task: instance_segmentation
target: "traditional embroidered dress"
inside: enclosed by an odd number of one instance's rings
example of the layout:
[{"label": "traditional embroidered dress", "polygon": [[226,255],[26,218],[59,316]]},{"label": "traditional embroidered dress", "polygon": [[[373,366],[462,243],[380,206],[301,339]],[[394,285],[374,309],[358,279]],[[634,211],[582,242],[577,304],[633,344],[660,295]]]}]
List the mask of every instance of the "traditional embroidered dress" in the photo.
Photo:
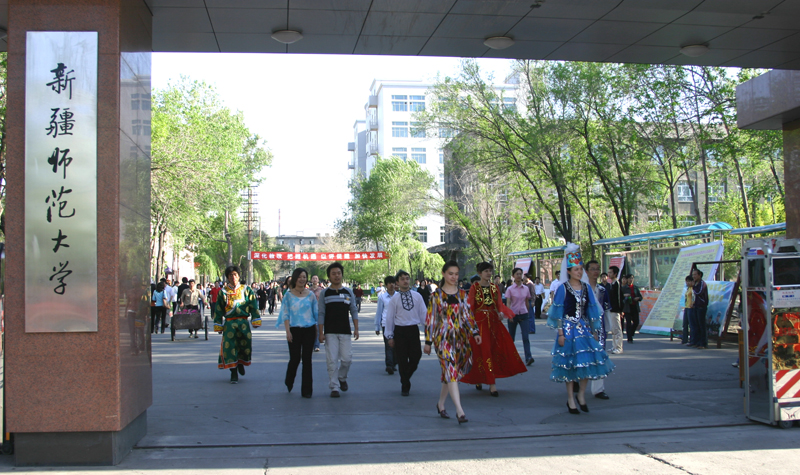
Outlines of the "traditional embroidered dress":
[{"label": "traditional embroidered dress", "polygon": [[547,325],[552,328],[563,329],[565,341],[564,346],[559,346],[557,337],[552,353],[552,370],[550,379],[555,382],[567,382],[588,379],[594,380],[604,378],[614,369],[614,365],[599,342],[594,339],[593,333],[601,329],[600,307],[596,302],[594,294],[586,283],[581,282],[581,291],[575,290],[566,282],[557,289],[548,313]]},{"label": "traditional embroidered dress", "polygon": [[500,312],[513,318],[514,312],[502,303],[500,290],[493,283],[486,287],[482,287],[479,282],[475,282],[470,289],[468,301],[476,322],[480,330],[482,341],[479,346],[472,338],[473,352],[473,363],[471,371],[460,381],[469,384],[495,384],[495,379],[510,377],[527,371],[525,366],[506,328],[501,319]]},{"label": "traditional embroidered dress", "polygon": [[425,333],[426,344],[433,345],[438,356],[442,370],[442,382],[456,382],[470,370],[472,361],[471,336],[480,334],[467,302],[467,293],[459,288],[457,295],[449,295],[438,288],[431,296],[426,318]]},{"label": "traditional embroidered dress", "polygon": [[[254,327],[261,327],[261,322],[257,298],[250,287],[239,285],[234,288],[226,283],[219,292],[214,309],[214,331],[222,331],[222,338],[218,363],[218,368],[223,369],[235,368],[240,364],[246,366],[250,365],[252,353],[250,323]],[[246,319],[251,316],[251,323]]]}]

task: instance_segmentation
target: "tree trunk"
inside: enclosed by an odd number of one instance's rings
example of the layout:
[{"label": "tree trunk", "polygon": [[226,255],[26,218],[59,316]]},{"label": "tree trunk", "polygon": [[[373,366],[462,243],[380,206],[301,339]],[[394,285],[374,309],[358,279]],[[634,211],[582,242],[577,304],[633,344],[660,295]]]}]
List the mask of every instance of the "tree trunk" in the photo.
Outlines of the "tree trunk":
[{"label": "tree trunk", "polygon": [[223,231],[227,247],[227,266],[233,266],[233,247],[228,225],[229,225],[229,212],[226,208],[224,219],[224,227]]}]

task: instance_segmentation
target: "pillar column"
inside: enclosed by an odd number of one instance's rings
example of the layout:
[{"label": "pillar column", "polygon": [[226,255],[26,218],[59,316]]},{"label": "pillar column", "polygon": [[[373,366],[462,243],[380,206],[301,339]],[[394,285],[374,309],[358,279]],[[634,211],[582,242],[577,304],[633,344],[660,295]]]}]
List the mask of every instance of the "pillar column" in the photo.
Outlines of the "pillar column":
[{"label": "pillar column", "polygon": [[[5,359],[7,431],[14,433],[17,465],[116,465],[146,432],[146,411],[153,401],[149,328],[149,278],[148,274],[150,185],[150,84],[151,14],[142,0],[9,0],[8,66],[6,248],[6,266]],[[26,33],[30,31],[98,31],[99,46],[97,128],[97,177],[85,177],[97,181],[97,332],[65,333],[25,333],[25,207],[35,203],[25,203],[25,89]]]},{"label": "pillar column", "polygon": [[745,129],[783,130],[784,168],[786,224],[786,238],[800,238],[800,208],[795,204],[800,203],[800,71],[780,70],[773,70],[737,86],[736,93],[738,127]]}]

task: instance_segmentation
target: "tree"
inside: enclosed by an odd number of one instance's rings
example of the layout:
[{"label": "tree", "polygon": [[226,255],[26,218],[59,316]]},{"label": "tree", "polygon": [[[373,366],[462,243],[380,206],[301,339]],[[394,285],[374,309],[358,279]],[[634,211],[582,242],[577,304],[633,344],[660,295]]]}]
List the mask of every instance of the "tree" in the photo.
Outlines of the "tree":
[{"label": "tree", "polygon": [[162,268],[161,257],[168,232],[172,237],[177,248],[202,242],[204,236],[208,238],[208,223],[215,217],[234,212],[241,205],[240,193],[249,186],[260,181],[258,176],[262,169],[270,165],[272,158],[263,141],[245,126],[243,115],[224,106],[214,88],[205,83],[182,77],[177,83],[169,85],[166,89],[153,91],[151,188],[152,254],[156,255],[154,271]]},{"label": "tree", "polygon": [[407,162],[395,157],[378,159],[368,178],[358,178],[351,184],[352,198],[348,204],[348,212],[343,220],[338,223],[337,227],[350,235],[355,242],[372,245],[386,249],[402,241],[414,232],[414,222],[434,208],[431,193],[434,183],[434,177],[413,161]]}]

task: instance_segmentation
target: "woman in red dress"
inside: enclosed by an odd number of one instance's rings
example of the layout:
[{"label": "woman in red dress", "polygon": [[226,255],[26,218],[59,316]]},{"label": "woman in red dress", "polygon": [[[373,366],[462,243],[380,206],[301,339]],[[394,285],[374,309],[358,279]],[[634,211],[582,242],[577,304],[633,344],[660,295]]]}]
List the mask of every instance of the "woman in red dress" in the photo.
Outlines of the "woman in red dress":
[{"label": "woman in red dress", "polygon": [[496,285],[490,283],[493,270],[492,263],[482,262],[476,266],[481,280],[474,283],[469,290],[468,302],[480,331],[482,339],[481,343],[471,342],[473,350],[473,363],[471,371],[460,380],[464,383],[475,384],[478,390],[482,390],[482,384],[490,384],[490,394],[495,397],[499,396],[495,382],[496,378],[504,378],[528,371],[525,366],[501,318],[514,319],[514,313],[502,303],[502,295]]}]

